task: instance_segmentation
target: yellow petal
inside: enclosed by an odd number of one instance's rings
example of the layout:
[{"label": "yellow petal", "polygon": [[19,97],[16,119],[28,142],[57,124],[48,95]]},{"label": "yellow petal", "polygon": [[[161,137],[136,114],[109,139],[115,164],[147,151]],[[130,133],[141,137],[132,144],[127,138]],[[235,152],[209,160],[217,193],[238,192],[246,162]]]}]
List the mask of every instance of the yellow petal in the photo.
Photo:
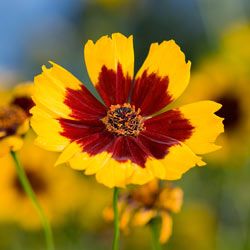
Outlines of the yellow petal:
[{"label": "yellow petal", "polygon": [[71,168],[78,170],[85,170],[88,165],[87,163],[89,162],[90,158],[90,156],[86,153],[82,153],[84,152],[75,154],[73,158],[69,160],[69,165],[70,163]]},{"label": "yellow petal", "polygon": [[183,201],[183,192],[181,188],[175,187],[177,188],[165,187],[161,192],[159,197],[159,201],[160,205],[166,209],[175,213],[177,213],[180,211]]},{"label": "yellow petal", "polygon": [[154,179],[154,175],[152,174],[151,170],[147,168],[143,168],[135,164],[132,164],[134,171],[130,178],[130,183],[135,184],[142,185]]},{"label": "yellow petal", "polygon": [[179,109],[185,118],[188,119],[191,124],[194,128],[192,136],[184,142],[194,153],[199,154],[203,154],[211,152],[219,149],[221,147],[214,143],[219,134],[224,131],[224,127],[222,123],[223,119],[213,114],[221,108],[221,104],[211,101],[201,101],[183,106]]},{"label": "yellow petal", "polygon": [[64,103],[66,92],[68,88],[70,89],[77,90],[81,88],[82,83],[78,80],[69,72],[65,69],[51,61],[52,67],[48,68],[44,66],[42,68],[43,72],[34,78],[34,93],[32,97],[36,105],[50,113],[55,117],[69,118],[69,115],[71,112],[70,108]]},{"label": "yellow petal", "polygon": [[29,129],[30,128],[29,119],[26,119],[20,127],[19,126],[16,132],[16,134],[20,135],[24,135]]},{"label": "yellow petal", "polygon": [[166,212],[162,212],[161,214],[162,220],[162,224],[160,236],[160,240],[159,238],[161,244],[162,244],[166,243],[172,234],[173,221],[172,220],[171,216]]},{"label": "yellow petal", "polygon": [[142,76],[145,70],[149,74],[154,73],[161,77],[168,77],[169,81],[167,92],[171,96],[173,100],[179,97],[185,89],[188,84],[190,76],[190,69],[191,65],[190,61],[186,63],[184,53],[180,49],[178,45],[172,40],[168,41],[165,41],[160,44],[156,43],[152,43],[147,57],[142,66],[136,75],[136,79]]},{"label": "yellow petal", "polygon": [[111,158],[97,171],[96,177],[97,181],[111,188],[115,187],[125,187],[128,183],[132,183],[130,179],[132,174],[133,174],[134,170],[130,162],[121,163]]},{"label": "yellow petal", "polygon": [[69,160],[70,165],[73,169],[80,170],[85,170],[85,174],[88,175],[92,175],[94,174],[108,162],[111,156],[106,152],[101,153],[96,155],[90,155],[86,152],[83,152],[75,154],[73,158]]},{"label": "yellow petal", "polygon": [[61,151],[69,144],[69,140],[61,135],[62,129],[57,119],[56,119],[50,114],[45,111],[41,108],[40,108],[36,106],[31,109],[31,113],[33,114],[31,121],[31,125],[34,130],[38,135],[38,137],[36,140],[36,144],[40,146],[45,149],[53,151]]},{"label": "yellow petal", "polygon": [[[179,145],[172,146],[169,150],[168,154],[162,159],[149,158],[146,163],[146,168],[153,172],[151,173],[161,179],[168,180],[173,180],[180,179],[183,174],[196,165],[200,165],[204,164],[204,163],[199,156],[195,155],[186,145],[180,143]],[[156,168],[160,169],[162,170],[156,170],[158,169]]]},{"label": "yellow petal", "polygon": [[72,158],[73,158],[74,155],[82,151],[81,147],[77,144],[74,142],[70,144],[66,147],[57,160],[55,164],[56,166],[64,163],[68,161]]},{"label": "yellow petal", "polygon": [[84,151],[80,153],[76,153],[69,161],[70,164],[73,169],[81,170],[85,170],[85,175],[91,175],[96,174],[97,181],[111,188],[115,187],[124,187],[131,182],[131,177],[135,171],[134,167],[132,165],[129,161],[124,163],[119,162],[113,159],[109,153],[105,152],[95,155],[90,155]]},{"label": "yellow petal", "polygon": [[95,86],[97,84],[99,75],[103,66],[105,66],[109,69],[116,71],[119,62],[121,64],[124,75],[129,75],[132,79],[134,68],[134,58],[133,41],[133,37],[131,36],[127,38],[123,35],[119,33],[114,33],[111,38],[107,36],[101,37],[95,44],[91,39],[87,42],[84,48],[84,56],[87,69],[90,79]]},{"label": "yellow petal", "polygon": [[159,161],[158,160],[153,158],[149,158],[146,165],[149,170],[150,168],[150,170],[154,176],[154,177],[162,179],[166,176],[166,169],[164,165]]},{"label": "yellow petal", "polygon": [[157,213],[156,212],[155,210],[151,209],[141,209],[137,211],[133,217],[133,225],[136,226],[143,226],[147,224],[151,219],[155,217]]},{"label": "yellow petal", "polygon": [[130,207],[126,207],[122,213],[120,219],[120,225],[119,225],[122,230],[128,230],[128,228],[127,227],[130,221],[132,213],[132,208]]}]

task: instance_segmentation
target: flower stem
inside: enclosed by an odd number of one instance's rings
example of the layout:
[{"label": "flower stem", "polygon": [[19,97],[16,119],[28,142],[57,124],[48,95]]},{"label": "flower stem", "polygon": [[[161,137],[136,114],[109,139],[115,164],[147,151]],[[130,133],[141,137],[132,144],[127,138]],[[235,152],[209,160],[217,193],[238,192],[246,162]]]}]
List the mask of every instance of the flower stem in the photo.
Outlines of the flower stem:
[{"label": "flower stem", "polygon": [[119,250],[119,237],[120,233],[119,230],[119,217],[118,204],[118,200],[119,190],[116,186],[114,189],[113,196],[113,203],[114,219],[114,230],[113,245],[112,249],[115,250]]},{"label": "flower stem", "polygon": [[36,196],[31,186],[24,170],[20,163],[20,162],[15,152],[11,151],[11,155],[15,163],[16,170],[20,181],[27,195],[30,199],[36,210],[40,218],[43,227],[47,245],[47,250],[54,250],[54,246],[52,232],[49,221],[48,220],[39,202],[38,201]]},{"label": "flower stem", "polygon": [[152,219],[152,221],[150,223],[151,232],[152,238],[152,242],[153,250],[160,250],[162,249],[161,245],[159,241],[159,218],[154,218],[156,219]]}]

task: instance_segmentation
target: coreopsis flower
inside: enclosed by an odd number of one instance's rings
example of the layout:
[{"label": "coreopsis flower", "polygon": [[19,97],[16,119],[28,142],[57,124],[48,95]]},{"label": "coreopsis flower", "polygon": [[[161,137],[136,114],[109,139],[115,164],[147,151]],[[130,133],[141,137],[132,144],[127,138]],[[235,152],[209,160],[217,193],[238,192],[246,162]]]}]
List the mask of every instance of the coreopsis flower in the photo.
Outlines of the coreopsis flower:
[{"label": "coreopsis flower", "polygon": [[[33,142],[34,135],[28,133],[26,139],[22,148],[19,152],[20,159],[30,184],[46,214],[53,225],[59,225],[65,222],[69,213],[76,213],[83,208],[87,198],[87,192],[82,191],[90,189],[86,182],[78,175],[65,167],[58,169],[52,167],[57,155],[51,152],[46,151],[34,145]],[[0,159],[0,166],[5,166],[0,168],[0,222],[4,223],[13,222],[18,224],[26,229],[39,229],[41,226],[40,219],[29,198],[25,192],[16,172],[13,160],[9,154]]]},{"label": "coreopsis flower", "polygon": [[3,156],[11,151],[17,151],[22,147],[23,143],[22,136],[28,131],[29,127],[29,109],[33,106],[33,102],[31,98],[32,91],[33,85],[28,83],[26,84],[21,84],[16,87],[11,91],[3,91],[2,93],[5,97],[3,102],[0,103],[0,157]]},{"label": "coreopsis flower", "polygon": [[[203,62],[193,75],[190,86],[190,90],[194,95],[187,93],[183,97],[183,101],[210,99],[222,104],[222,107],[216,114],[224,118],[225,133],[218,138],[219,144],[223,146],[223,150],[217,152],[209,156],[209,160],[218,163],[227,165],[239,165],[244,164],[244,162],[249,155],[250,141],[249,132],[250,134],[250,115],[249,111],[250,101],[248,97],[250,94],[250,82],[248,74],[243,74],[242,70],[238,72],[239,64],[237,69],[227,61],[225,61],[222,55],[218,54],[216,57],[214,56],[207,58]],[[249,55],[249,61],[250,59],[250,53]]]},{"label": "coreopsis flower", "polygon": [[4,106],[0,106],[0,157],[4,156],[4,155],[9,153],[11,151],[15,151],[19,150],[22,146],[23,142],[21,137],[26,133],[29,127],[29,123],[26,115],[24,111],[20,108],[14,105],[2,105]]},{"label": "coreopsis flower", "polygon": [[33,91],[34,85],[33,87],[33,82],[25,82],[17,85],[11,92],[11,96],[10,103],[23,109],[26,113],[29,118],[30,116],[30,110],[34,105],[34,103],[31,97],[33,94],[34,89]]},{"label": "coreopsis flower", "polygon": [[42,67],[43,72],[35,78],[35,90],[33,98],[36,105],[32,110],[32,126],[38,135],[37,143],[45,149],[62,152],[56,164],[69,162],[72,168],[85,171],[87,175],[96,174],[97,181],[109,187],[123,187],[128,183],[144,184],[156,177],[169,180],[178,179],[188,170],[195,165],[204,165],[200,155],[213,151],[219,148],[214,142],[216,138],[223,130],[222,119],[213,114],[222,106],[212,101],[204,101],[165,111],[167,106],[180,96],[188,84],[189,80],[191,63],[185,61],[185,56],[173,40],[152,44],[147,58],[134,78],[134,53],[132,35],[128,38],[117,32],[110,37],[106,36],[101,37],[96,43],[90,40],[86,44],[84,50],[85,63],[90,78],[103,101],[97,100],[84,85],[65,69],[51,61],[51,68]]},{"label": "coreopsis flower", "polygon": [[[166,243],[172,233],[172,229],[173,223],[171,213],[178,213],[181,209],[183,198],[183,191],[178,187],[173,187],[169,184],[165,184],[164,186],[160,187],[157,181],[154,180],[144,185],[132,190],[124,192],[119,198],[118,206],[119,208],[120,224],[120,228],[123,230],[128,231],[130,227],[137,226],[144,226],[151,222],[152,219],[159,217],[161,217],[161,221],[160,239],[159,239],[161,243]],[[104,210],[104,218],[107,220],[113,220],[113,210],[109,207]]]}]

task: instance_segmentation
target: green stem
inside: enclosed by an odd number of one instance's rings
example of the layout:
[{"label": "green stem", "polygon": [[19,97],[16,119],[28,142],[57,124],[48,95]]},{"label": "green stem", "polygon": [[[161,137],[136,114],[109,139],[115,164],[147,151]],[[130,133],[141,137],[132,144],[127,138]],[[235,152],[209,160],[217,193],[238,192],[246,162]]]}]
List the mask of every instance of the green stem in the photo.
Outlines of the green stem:
[{"label": "green stem", "polygon": [[159,233],[160,223],[159,218],[154,218],[156,219],[152,219],[152,221],[150,223],[151,232],[152,238],[152,242],[153,250],[160,250],[162,249],[161,245],[159,241],[159,237],[160,231]]},{"label": "green stem", "polygon": [[49,222],[46,217],[42,208],[38,201],[36,196],[31,186],[24,170],[21,165],[19,160],[15,152],[11,151],[11,155],[15,163],[16,170],[20,181],[27,195],[30,199],[36,210],[40,218],[43,227],[47,245],[47,250],[54,250],[54,246],[52,232]]},{"label": "green stem", "polygon": [[112,249],[115,250],[119,250],[119,234],[120,236],[119,227],[119,217],[118,204],[118,200],[119,190],[116,186],[114,189],[113,198],[113,203],[114,219],[114,232],[113,245]]}]

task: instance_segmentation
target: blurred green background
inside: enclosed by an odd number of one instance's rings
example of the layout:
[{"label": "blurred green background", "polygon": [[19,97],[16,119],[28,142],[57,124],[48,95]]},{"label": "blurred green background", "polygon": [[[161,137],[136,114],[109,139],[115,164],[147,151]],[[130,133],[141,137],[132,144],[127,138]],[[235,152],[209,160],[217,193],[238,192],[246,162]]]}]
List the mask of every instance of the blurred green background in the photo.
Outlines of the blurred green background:
[{"label": "blurred green background", "polygon": [[[183,188],[185,195],[182,211],[174,217],[174,226],[173,235],[163,249],[174,250],[250,250],[250,157],[249,153],[250,137],[250,111],[249,107],[250,83],[250,2],[246,0],[119,0],[44,0],[0,1],[0,90],[3,91],[21,82],[30,80],[41,71],[41,66],[51,60],[65,67],[85,83],[87,87],[92,88],[83,63],[83,44],[89,39],[95,40],[103,35],[120,32],[126,35],[133,34],[135,50],[135,68],[138,69],[146,56],[151,43],[174,39],[181,47],[192,64],[191,83],[180,103],[209,98],[220,102],[226,106],[220,115],[225,117],[225,135],[219,139],[223,147],[221,151],[206,158],[208,163],[207,167],[195,168],[174,184]],[[112,225],[105,222],[102,217],[102,209],[111,203],[112,191],[98,184],[90,177],[85,177],[78,173],[74,173],[81,183],[78,187],[77,182],[72,180],[72,185],[77,185],[72,192],[77,193],[77,199],[82,200],[78,206],[71,209],[63,214],[60,223],[53,224],[56,248],[61,250],[88,249],[111,249],[112,235]],[[0,196],[0,250],[45,250],[43,234],[39,227],[27,229],[22,223],[1,216],[1,211],[8,208]],[[121,249],[151,249],[149,228],[134,228],[129,235],[121,235]],[[19,204],[15,203],[13,213],[19,213]],[[0,176],[5,163],[0,160]],[[67,203],[69,196],[65,195],[63,202]],[[52,185],[58,185],[56,178]]]}]

